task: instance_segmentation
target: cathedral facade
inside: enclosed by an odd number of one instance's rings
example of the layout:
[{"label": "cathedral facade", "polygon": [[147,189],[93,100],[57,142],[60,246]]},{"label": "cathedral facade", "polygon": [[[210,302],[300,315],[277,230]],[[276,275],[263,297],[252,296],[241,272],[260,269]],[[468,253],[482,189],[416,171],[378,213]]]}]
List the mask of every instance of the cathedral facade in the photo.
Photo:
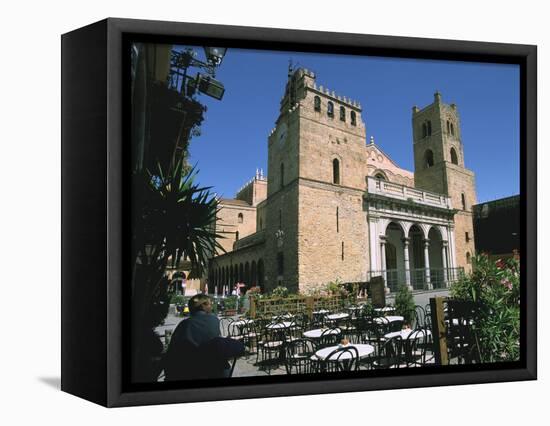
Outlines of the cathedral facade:
[{"label": "cathedral facade", "polygon": [[341,282],[364,282],[375,276],[383,276],[388,290],[393,293],[402,284],[416,291],[446,287],[464,270],[468,271],[475,250],[471,206],[476,204],[475,175],[465,167],[457,106],[444,104],[439,93],[434,94],[434,102],[422,109],[412,107],[414,172],[403,169],[393,162],[372,139],[367,141],[360,103],[317,85],[314,73],[305,69],[297,69],[289,75],[276,124],[268,138],[268,166],[267,177],[260,171],[238,191],[235,199],[221,199],[216,229],[226,237],[219,241],[227,252],[211,257],[208,272],[209,290],[241,282],[248,286],[259,286],[266,292],[280,285],[299,292],[337,280]]}]

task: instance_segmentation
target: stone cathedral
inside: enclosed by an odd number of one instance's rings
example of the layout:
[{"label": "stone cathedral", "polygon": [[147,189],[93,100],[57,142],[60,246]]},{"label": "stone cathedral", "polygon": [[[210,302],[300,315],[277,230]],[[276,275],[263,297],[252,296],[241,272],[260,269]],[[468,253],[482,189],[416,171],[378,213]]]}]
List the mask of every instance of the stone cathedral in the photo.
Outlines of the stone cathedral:
[{"label": "stone cathedral", "polygon": [[433,103],[423,108],[412,107],[414,172],[403,169],[391,160],[372,139],[367,142],[365,124],[362,120],[360,103],[318,85],[314,73],[304,68],[290,72],[276,124],[268,138],[268,166],[267,177],[260,171],[238,191],[234,199],[220,199],[220,212],[215,226],[226,238],[219,240],[227,252],[211,257],[208,274],[210,292],[240,282],[249,287],[256,285],[266,292],[281,284],[293,291],[305,291],[309,287],[322,285],[337,279],[341,282],[364,282],[375,276],[383,276],[389,293],[395,291],[402,284],[414,290],[445,288],[463,271],[468,271],[474,251],[472,207],[476,203],[475,174],[466,168],[457,105],[443,103],[439,93],[435,93]]}]

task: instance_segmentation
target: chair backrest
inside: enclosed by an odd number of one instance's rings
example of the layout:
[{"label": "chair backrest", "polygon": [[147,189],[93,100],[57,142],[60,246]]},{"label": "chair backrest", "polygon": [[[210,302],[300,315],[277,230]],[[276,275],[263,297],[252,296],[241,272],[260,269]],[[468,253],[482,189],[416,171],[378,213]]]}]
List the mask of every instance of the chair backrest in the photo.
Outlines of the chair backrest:
[{"label": "chair backrest", "polygon": [[423,307],[419,305],[416,305],[415,308],[413,323],[411,325],[413,328],[424,327],[426,326],[426,313]]},{"label": "chair backrest", "polygon": [[352,346],[348,346],[339,348],[330,353],[324,360],[326,367],[326,371],[333,372],[350,371],[354,371],[358,370],[359,360],[359,355],[358,350]]},{"label": "chair backrest", "polygon": [[312,358],[311,358],[317,350],[317,344],[314,340],[306,338],[301,338],[288,342],[285,349],[285,367],[288,374],[306,374],[314,372],[314,368]]},{"label": "chair backrest", "polygon": [[322,331],[318,344],[319,348],[322,348],[330,346],[335,346],[340,342],[341,338],[341,330],[336,327],[332,328],[328,328]]},{"label": "chair backrest", "polygon": [[401,336],[395,336],[385,341],[382,345],[379,350],[378,357],[378,365],[385,368],[399,368],[402,360],[402,354],[403,342]]}]

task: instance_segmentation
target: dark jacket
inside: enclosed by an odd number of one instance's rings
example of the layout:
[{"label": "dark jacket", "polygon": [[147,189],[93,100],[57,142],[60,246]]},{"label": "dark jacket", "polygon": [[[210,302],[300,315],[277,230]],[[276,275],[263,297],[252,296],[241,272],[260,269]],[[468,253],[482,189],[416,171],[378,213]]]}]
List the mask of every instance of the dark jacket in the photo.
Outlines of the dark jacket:
[{"label": "dark jacket", "polygon": [[228,367],[227,360],[234,358],[244,353],[244,347],[242,343],[229,338],[220,337],[219,320],[215,315],[205,313],[201,311],[192,315],[189,319],[181,321],[174,331],[164,362],[165,376],[166,380],[185,380],[224,377],[224,370]]}]

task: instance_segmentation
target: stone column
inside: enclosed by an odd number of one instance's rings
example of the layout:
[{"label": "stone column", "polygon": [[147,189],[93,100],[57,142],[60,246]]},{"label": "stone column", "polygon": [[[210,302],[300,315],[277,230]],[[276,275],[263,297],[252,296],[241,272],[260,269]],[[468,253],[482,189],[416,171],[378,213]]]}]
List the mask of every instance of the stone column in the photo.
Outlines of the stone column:
[{"label": "stone column", "polygon": [[407,286],[412,292],[413,288],[411,284],[410,266],[409,257],[409,248],[410,238],[406,237],[405,237],[401,240],[403,241],[404,251],[405,276],[405,280]]},{"label": "stone column", "polygon": [[430,240],[427,239],[423,240],[424,244],[424,259],[425,275],[425,279],[427,287],[427,289],[433,289],[433,288],[430,277],[430,273],[429,252],[429,241]]},{"label": "stone column", "polygon": [[446,241],[442,241],[442,258],[443,274],[443,278],[444,286],[448,288],[448,283],[449,271],[448,267],[447,256],[448,242]]},{"label": "stone column", "polygon": [[385,250],[386,240],[386,236],[380,236],[380,241],[381,259],[381,263],[382,275],[384,279],[385,290],[387,294],[391,291],[390,290],[388,286],[387,277],[386,256]]}]

